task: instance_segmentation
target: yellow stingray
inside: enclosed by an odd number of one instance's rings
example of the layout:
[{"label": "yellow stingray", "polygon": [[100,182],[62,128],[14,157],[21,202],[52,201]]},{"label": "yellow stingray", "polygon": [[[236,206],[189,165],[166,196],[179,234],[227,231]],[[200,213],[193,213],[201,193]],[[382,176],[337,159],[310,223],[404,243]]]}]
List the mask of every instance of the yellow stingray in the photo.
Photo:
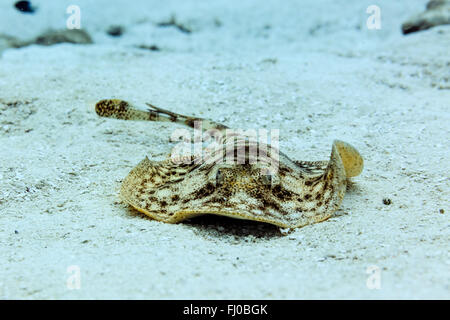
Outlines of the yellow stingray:
[{"label": "yellow stingray", "polygon": [[[173,155],[162,161],[151,161],[147,157],[134,168],[123,181],[120,193],[122,199],[137,210],[156,220],[171,223],[176,223],[199,215],[212,214],[269,223],[284,228],[296,228],[328,219],[342,202],[346,190],[347,180],[360,174],[363,168],[363,159],[357,150],[349,144],[338,140],[333,142],[329,161],[298,161],[292,160],[276,148],[248,138],[235,135],[231,139],[227,136],[220,140],[219,147],[208,151],[206,156],[192,155],[181,161],[175,161]],[[214,130],[223,134],[229,127],[210,120],[185,116],[150,105],[148,110],[142,110],[123,100],[107,99],[99,101],[96,105],[97,114],[104,117],[129,120],[167,121],[183,124],[194,128],[196,121],[201,121],[203,130]],[[262,153],[251,150],[265,150],[263,161],[259,161]],[[224,155],[232,155],[232,161],[225,161]]]}]

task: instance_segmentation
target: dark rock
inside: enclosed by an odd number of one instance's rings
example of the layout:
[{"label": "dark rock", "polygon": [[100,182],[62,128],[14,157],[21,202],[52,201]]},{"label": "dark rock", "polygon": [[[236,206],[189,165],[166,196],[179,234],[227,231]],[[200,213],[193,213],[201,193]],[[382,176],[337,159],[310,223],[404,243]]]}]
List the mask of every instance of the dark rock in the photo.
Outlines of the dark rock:
[{"label": "dark rock", "polygon": [[107,31],[107,34],[114,37],[120,37],[124,32],[124,28],[122,26],[116,25],[112,25],[114,26],[110,26]]},{"label": "dark rock", "polygon": [[29,13],[31,14],[35,12],[36,10],[37,9],[33,6],[32,5],[30,1],[17,1],[14,5],[16,9],[22,12],[23,13]]},{"label": "dark rock", "polygon": [[422,13],[412,17],[402,24],[402,30],[403,34],[407,34],[431,28],[435,26],[441,25],[450,24],[450,0],[432,0],[428,2],[426,10]]}]

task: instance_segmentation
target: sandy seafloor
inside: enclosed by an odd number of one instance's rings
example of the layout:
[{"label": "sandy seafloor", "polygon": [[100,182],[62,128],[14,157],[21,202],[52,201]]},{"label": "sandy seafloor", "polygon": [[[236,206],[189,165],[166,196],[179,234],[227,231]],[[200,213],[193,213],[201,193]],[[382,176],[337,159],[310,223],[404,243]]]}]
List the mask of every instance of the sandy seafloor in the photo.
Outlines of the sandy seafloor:
[{"label": "sandy seafloor", "polygon": [[[399,27],[406,18],[423,10],[426,0],[380,1],[382,29],[368,30],[366,9],[374,1],[208,1],[201,4],[194,1],[121,1],[80,1],[33,1],[40,9],[33,15],[21,14],[12,7],[12,1],[0,2],[0,32],[28,40],[50,28],[65,29],[67,5],[80,5],[83,29],[93,37],[94,45],[63,44],[3,50],[0,63],[0,298],[9,299],[315,299],[450,298],[449,116],[450,98],[450,25],[403,36]],[[217,217],[203,217],[175,225],[154,221],[122,204],[117,196],[121,181],[143,157],[163,160],[173,146],[167,140],[177,124],[130,122],[99,118],[92,109],[96,101],[105,98],[120,98],[140,103],[147,102],[181,113],[209,118],[235,128],[280,129],[280,150],[297,160],[328,160],[332,141],[337,138],[353,144],[365,158],[365,169],[350,187],[339,210],[327,221],[298,229],[284,237],[275,226]],[[81,289],[68,289],[68,266],[79,266]],[[169,20],[171,15],[193,31],[188,35],[174,27],[158,28],[157,23]],[[366,286],[371,265],[379,269],[380,289]],[[104,31],[112,24],[126,27],[122,37],[109,37]],[[158,45],[159,51],[139,49],[139,45]],[[385,197],[391,199],[392,205],[382,204]]]}]

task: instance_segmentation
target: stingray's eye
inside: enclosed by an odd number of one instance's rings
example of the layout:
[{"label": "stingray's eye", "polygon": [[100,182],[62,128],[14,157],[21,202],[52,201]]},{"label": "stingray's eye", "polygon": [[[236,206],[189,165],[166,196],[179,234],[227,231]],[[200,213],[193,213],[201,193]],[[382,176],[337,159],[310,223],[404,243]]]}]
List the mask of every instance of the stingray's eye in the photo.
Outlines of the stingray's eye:
[{"label": "stingray's eye", "polygon": [[262,180],[265,185],[271,186],[272,184],[272,175],[270,174],[266,174],[268,175],[262,175]]},{"label": "stingray's eye", "polygon": [[216,186],[220,186],[223,183],[224,175],[222,171],[223,170],[218,169],[216,173],[215,180],[215,184]]},{"label": "stingray's eye", "polygon": [[261,177],[262,181],[266,186],[273,187],[279,184],[279,179],[277,175],[275,174],[262,174]]}]

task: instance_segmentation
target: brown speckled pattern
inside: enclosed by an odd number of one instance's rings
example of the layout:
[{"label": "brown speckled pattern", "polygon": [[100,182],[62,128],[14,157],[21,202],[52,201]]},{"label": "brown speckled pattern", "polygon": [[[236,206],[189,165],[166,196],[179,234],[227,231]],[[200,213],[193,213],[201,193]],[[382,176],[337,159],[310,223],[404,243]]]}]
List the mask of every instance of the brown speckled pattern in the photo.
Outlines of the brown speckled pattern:
[{"label": "brown speckled pattern", "polygon": [[[258,143],[248,139],[230,142],[223,138],[223,149],[218,150],[225,152],[230,149],[235,160],[234,164],[217,161],[200,161],[194,156],[182,163],[176,163],[170,157],[163,161],[152,161],[146,158],[135,167],[124,180],[120,192],[122,199],[136,209],[157,220],[169,223],[176,223],[192,217],[204,214],[213,214],[270,223],[285,228],[295,228],[326,220],[340,205],[344,196],[348,178],[359,175],[363,167],[363,161],[357,150],[345,142],[334,140],[329,161],[294,161],[279,151],[276,155],[271,145],[266,145],[268,162],[273,161],[278,163],[277,171],[268,176],[264,169],[269,165],[257,163],[248,150],[259,147]],[[179,123],[192,127],[193,121],[202,121],[203,129],[225,130],[227,127],[209,120],[184,116],[150,105],[149,111],[142,111],[121,100],[102,100],[96,104],[97,115],[119,119],[132,120],[166,121]],[[245,154],[244,163],[237,164],[237,155]],[[212,158],[216,157],[217,153],[212,153]]]}]

